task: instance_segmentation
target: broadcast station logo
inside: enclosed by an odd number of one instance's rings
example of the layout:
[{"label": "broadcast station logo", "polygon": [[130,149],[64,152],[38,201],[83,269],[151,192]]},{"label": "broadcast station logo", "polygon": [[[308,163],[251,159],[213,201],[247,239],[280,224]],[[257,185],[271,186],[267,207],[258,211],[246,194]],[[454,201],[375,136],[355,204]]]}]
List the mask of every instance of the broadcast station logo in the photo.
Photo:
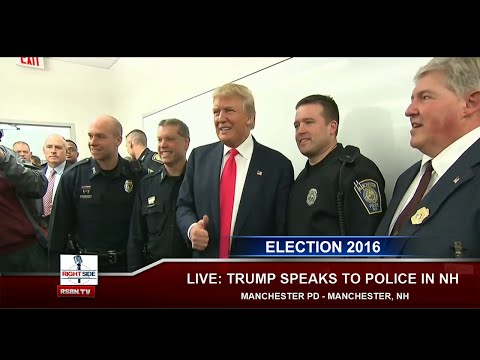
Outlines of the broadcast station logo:
[{"label": "broadcast station logo", "polygon": [[60,257],[60,284],[57,288],[57,297],[95,297],[95,286],[98,285],[98,255],[66,255],[62,254]]}]

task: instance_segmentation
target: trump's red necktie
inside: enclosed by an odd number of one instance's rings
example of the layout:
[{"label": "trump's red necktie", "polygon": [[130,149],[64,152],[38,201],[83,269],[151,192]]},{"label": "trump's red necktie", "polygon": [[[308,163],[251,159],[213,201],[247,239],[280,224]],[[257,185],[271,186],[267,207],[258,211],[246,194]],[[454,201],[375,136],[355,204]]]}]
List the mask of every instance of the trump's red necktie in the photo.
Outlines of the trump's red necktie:
[{"label": "trump's red necktie", "polygon": [[221,176],[220,187],[220,247],[219,258],[228,258],[230,250],[230,241],[232,217],[235,190],[236,174],[236,163],[235,158],[238,153],[237,149],[231,149],[229,158],[226,162]]}]

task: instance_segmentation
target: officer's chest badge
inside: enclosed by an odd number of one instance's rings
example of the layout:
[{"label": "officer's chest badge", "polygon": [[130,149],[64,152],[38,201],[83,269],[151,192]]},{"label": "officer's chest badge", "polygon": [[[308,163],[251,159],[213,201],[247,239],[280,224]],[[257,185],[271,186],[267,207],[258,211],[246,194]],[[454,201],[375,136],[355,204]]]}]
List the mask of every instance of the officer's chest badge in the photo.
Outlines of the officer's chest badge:
[{"label": "officer's chest badge", "polygon": [[310,206],[314,204],[317,198],[317,190],[313,188],[311,189],[310,189],[307,195],[306,202],[308,206]]},{"label": "officer's chest badge", "polygon": [[361,181],[356,180],[353,184],[355,192],[370,215],[382,212],[382,205],[381,196],[378,183],[371,179],[365,179]]},{"label": "officer's chest badge", "polygon": [[87,199],[92,198],[92,193],[91,186],[81,186],[82,191],[82,195],[81,193],[80,198]]},{"label": "officer's chest badge", "polygon": [[124,186],[124,190],[128,193],[132,192],[133,188],[133,184],[132,180],[126,180]]},{"label": "officer's chest badge", "polygon": [[429,215],[429,209],[425,207],[421,207],[411,218],[411,223],[414,225],[418,225],[422,223]]},{"label": "officer's chest badge", "polygon": [[155,205],[156,197],[154,196],[150,196],[152,197],[149,197],[147,201],[148,203],[148,207],[154,206]]}]

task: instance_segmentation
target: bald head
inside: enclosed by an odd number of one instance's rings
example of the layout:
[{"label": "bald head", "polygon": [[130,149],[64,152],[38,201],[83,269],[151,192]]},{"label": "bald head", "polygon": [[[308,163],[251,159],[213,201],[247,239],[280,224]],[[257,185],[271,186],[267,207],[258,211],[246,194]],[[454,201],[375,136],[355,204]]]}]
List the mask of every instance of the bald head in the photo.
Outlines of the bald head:
[{"label": "bald head", "polygon": [[122,126],[117,119],[109,115],[103,115],[99,116],[89,124],[88,133],[89,140],[88,145],[93,159],[97,161],[104,170],[108,170],[114,167],[118,160],[118,148],[122,141]]},{"label": "bald head", "polygon": [[122,137],[123,131],[123,129],[121,123],[114,117],[110,115],[104,114],[99,116],[94,120],[92,121],[91,125],[94,125],[103,127],[109,131],[114,137]]},{"label": "bald head", "polygon": [[43,151],[45,158],[47,162],[50,167],[54,168],[63,163],[66,159],[66,152],[67,144],[65,140],[61,135],[57,134],[54,134],[47,136],[44,142]]}]

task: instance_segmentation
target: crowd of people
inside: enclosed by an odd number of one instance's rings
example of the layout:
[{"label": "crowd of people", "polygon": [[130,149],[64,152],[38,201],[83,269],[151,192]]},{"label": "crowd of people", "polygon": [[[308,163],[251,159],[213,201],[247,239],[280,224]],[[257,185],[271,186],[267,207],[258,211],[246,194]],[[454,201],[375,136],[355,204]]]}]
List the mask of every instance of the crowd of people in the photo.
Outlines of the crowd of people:
[{"label": "crowd of people", "polygon": [[134,129],[125,136],[128,159],[120,156],[118,149],[124,139],[122,125],[115,117],[103,114],[89,123],[88,132],[89,157],[79,160],[78,146],[72,141],[54,133],[45,139],[43,149],[45,164],[40,164],[25,141],[16,141],[11,150],[0,144],[0,204],[5,210],[0,220],[4,240],[0,241],[0,272],[59,272],[59,254],[98,254],[100,272],[132,272],[163,258],[228,258],[236,251],[242,236],[384,236],[397,253],[424,258],[480,257],[480,218],[476,203],[480,186],[480,58],[434,58],[415,73],[411,102],[404,113],[411,125],[410,146],[420,151],[424,157],[398,177],[389,205],[385,196],[385,181],[380,168],[354,145],[337,142],[340,125],[340,109],[332,96],[317,94],[305,96],[295,105],[294,138],[300,153],[306,157],[305,167],[296,178],[289,156],[263,144],[252,135],[256,120],[255,100],[251,90],[241,84],[229,83],[215,89],[212,100],[213,120],[218,141],[194,148],[187,161],[190,138],[189,126],[179,119],[164,119],[157,126],[157,152],[147,148],[147,136],[142,130]]}]

